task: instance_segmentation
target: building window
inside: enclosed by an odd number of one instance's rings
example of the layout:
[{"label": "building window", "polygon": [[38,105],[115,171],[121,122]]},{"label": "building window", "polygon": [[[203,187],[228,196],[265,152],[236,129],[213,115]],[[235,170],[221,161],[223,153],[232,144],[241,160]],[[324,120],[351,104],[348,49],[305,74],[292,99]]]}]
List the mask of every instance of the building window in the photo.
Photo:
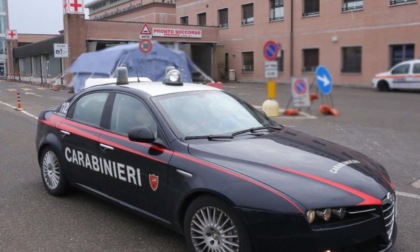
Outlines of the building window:
[{"label": "building window", "polygon": [[414,59],[415,45],[413,44],[405,44],[401,45],[392,45],[390,49],[391,49],[391,58],[390,67],[394,66],[399,63],[403,61]]},{"label": "building window", "polygon": [[0,0],[0,12],[7,12],[7,8],[5,8],[5,1],[4,0]]},{"label": "building window", "polygon": [[0,36],[0,55],[6,54],[6,42],[5,38],[1,38]]},{"label": "building window", "polygon": [[99,3],[92,5],[91,9],[93,10],[97,10],[102,8],[106,6],[107,2],[99,2]]},{"label": "building window", "polygon": [[181,17],[180,20],[180,24],[183,25],[188,25],[189,24],[188,20],[188,16],[183,16],[185,17]]},{"label": "building window", "polygon": [[253,24],[254,22],[253,5],[254,4],[245,4],[247,5],[242,5],[242,25]]},{"label": "building window", "polygon": [[310,16],[319,15],[320,11],[320,7],[319,0],[304,0],[304,7],[303,16]]},{"label": "building window", "polygon": [[391,6],[394,5],[403,4],[416,2],[418,0],[390,0],[390,4]]},{"label": "building window", "polygon": [[242,70],[244,72],[250,72],[254,71],[254,53],[252,52],[243,52],[242,55],[242,59],[243,63]]},{"label": "building window", "polygon": [[304,49],[303,52],[303,67],[302,71],[305,72],[314,72],[319,64],[319,49]]},{"label": "building window", "polygon": [[284,0],[270,0],[270,21],[275,20],[280,20],[284,18]]},{"label": "building window", "polygon": [[361,72],[362,58],[362,48],[360,47],[343,47],[342,50],[342,67],[341,72],[346,73],[359,73]]},{"label": "building window", "polygon": [[222,9],[218,11],[219,23],[219,27],[228,27],[228,9],[226,8],[227,9]]},{"label": "building window", "polygon": [[5,34],[6,32],[6,25],[7,21],[6,20],[6,16],[0,16],[0,34]]},{"label": "building window", "polygon": [[201,13],[197,15],[197,22],[198,20],[197,24],[201,26],[206,26],[206,13]]},{"label": "building window", "polygon": [[364,3],[364,1],[362,0],[344,0],[343,3],[342,11],[347,11],[363,9]]}]

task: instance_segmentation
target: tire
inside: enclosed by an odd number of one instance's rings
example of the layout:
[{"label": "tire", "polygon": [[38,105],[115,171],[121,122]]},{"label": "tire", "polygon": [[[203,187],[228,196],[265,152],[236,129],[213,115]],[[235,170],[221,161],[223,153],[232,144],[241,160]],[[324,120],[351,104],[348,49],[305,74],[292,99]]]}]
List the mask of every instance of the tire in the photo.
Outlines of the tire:
[{"label": "tire", "polygon": [[381,81],[379,82],[377,87],[379,91],[384,92],[390,91],[390,89],[389,84],[385,81]]},{"label": "tire", "polygon": [[212,196],[202,196],[192,202],[187,209],[184,221],[184,232],[186,239],[187,245],[190,251],[201,251],[205,252],[220,251],[222,252],[227,251],[248,252],[252,251],[251,244],[248,233],[243,223],[234,209],[224,201]]},{"label": "tire", "polygon": [[64,194],[69,191],[69,186],[63,172],[62,163],[55,151],[50,147],[46,147],[43,151],[40,160],[41,174],[43,183],[47,191],[52,195],[56,196],[60,196]]}]

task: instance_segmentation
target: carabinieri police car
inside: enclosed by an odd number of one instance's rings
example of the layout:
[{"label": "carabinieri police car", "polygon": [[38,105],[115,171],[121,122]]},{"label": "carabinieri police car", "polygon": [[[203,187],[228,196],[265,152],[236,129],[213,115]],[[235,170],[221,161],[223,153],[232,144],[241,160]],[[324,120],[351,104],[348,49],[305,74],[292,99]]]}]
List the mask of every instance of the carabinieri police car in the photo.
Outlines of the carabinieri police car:
[{"label": "carabinieri police car", "polygon": [[224,91],[207,85],[182,83],[180,71],[172,68],[163,82],[138,81],[131,83],[122,75],[112,84],[93,86],[72,97],[58,107],[49,109],[40,114],[37,131],[36,144],[43,183],[50,194],[57,196],[66,193],[71,186],[120,205],[184,234],[189,251],[386,251],[394,244],[397,231],[395,190],[387,173],[381,165],[358,152],[280,125],[240,99]]}]

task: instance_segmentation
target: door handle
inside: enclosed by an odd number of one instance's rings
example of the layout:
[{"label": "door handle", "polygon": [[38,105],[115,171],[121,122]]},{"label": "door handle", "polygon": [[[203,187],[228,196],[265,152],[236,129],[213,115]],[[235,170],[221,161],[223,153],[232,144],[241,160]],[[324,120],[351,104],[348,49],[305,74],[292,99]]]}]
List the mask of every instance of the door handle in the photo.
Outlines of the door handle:
[{"label": "door handle", "polygon": [[62,130],[60,130],[60,131],[63,137],[64,136],[69,136],[70,134],[70,132]]},{"label": "door handle", "polygon": [[106,151],[110,151],[115,149],[111,146],[100,143],[100,148],[101,146],[102,150]]}]

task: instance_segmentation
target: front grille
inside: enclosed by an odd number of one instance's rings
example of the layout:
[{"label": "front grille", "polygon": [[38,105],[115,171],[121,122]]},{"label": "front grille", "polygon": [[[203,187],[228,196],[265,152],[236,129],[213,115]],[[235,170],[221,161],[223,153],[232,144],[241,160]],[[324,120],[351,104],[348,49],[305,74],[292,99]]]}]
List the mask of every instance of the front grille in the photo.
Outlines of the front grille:
[{"label": "front grille", "polygon": [[395,194],[391,193],[388,193],[386,198],[382,201],[382,205],[383,215],[387,235],[390,241],[393,233],[395,216],[395,209],[396,199]]}]

